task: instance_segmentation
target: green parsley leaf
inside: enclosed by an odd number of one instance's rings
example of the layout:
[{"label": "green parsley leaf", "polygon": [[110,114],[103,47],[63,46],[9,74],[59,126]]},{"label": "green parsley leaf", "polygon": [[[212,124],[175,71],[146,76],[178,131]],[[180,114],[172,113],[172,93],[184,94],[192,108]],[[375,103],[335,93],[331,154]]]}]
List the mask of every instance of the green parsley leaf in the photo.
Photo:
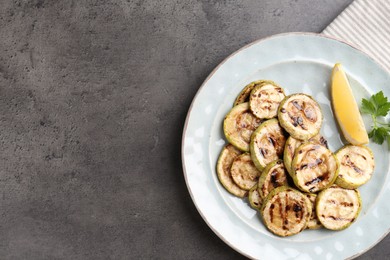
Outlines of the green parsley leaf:
[{"label": "green parsley leaf", "polygon": [[374,104],[369,100],[363,98],[362,101],[361,112],[367,114],[374,114],[376,113],[376,109]]},{"label": "green parsley leaf", "polygon": [[387,103],[387,97],[385,97],[383,91],[379,91],[379,92],[373,95],[372,95],[370,99],[376,104],[379,106],[383,105],[383,104]]},{"label": "green parsley leaf", "polygon": [[387,129],[383,127],[377,127],[379,128],[374,128],[369,134],[369,136],[375,143],[382,144],[384,141],[389,135]]},{"label": "green parsley leaf", "polygon": [[386,116],[390,109],[390,103],[387,103],[378,108],[377,113],[378,116]]},{"label": "green parsley leaf", "polygon": [[376,109],[375,115],[378,116],[386,116],[390,108],[390,104],[387,100],[387,96],[386,98],[381,90],[380,92],[377,93],[370,98],[371,104],[372,102]]},{"label": "green parsley leaf", "polygon": [[381,91],[371,96],[369,99],[362,99],[362,105],[360,109],[361,113],[370,114],[373,121],[373,125],[371,130],[368,134],[372,141],[376,143],[381,144],[386,140],[390,148],[390,124],[383,122],[378,121],[378,117],[386,117],[390,110],[390,102],[388,102],[388,98],[384,96],[383,91]]}]

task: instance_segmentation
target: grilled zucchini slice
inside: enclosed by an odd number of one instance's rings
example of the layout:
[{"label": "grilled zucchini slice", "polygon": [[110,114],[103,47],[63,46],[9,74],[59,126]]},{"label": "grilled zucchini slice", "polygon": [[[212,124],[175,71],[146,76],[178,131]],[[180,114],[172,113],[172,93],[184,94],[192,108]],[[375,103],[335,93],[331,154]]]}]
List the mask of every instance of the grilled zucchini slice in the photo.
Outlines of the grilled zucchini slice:
[{"label": "grilled zucchini slice", "polygon": [[261,124],[262,120],[255,117],[251,112],[249,108],[249,104],[247,102],[238,105],[232,108],[226,116],[224,120],[223,127],[224,133],[229,143],[233,145],[237,148],[243,151],[249,151],[249,145],[252,133],[257,127]]},{"label": "grilled zucchini slice", "polygon": [[236,196],[240,197],[244,197],[247,195],[247,191],[242,189],[236,185],[231,176],[230,170],[233,162],[235,158],[239,156],[242,152],[234,147],[234,146],[228,143],[222,150],[218,159],[217,166],[217,175],[220,182],[227,191]]},{"label": "grilled zucchini slice", "polygon": [[267,164],[280,158],[282,155],[286,139],[285,134],[283,130],[280,126],[277,119],[271,119],[262,123],[253,133],[251,138],[250,147],[250,151],[252,159],[255,165],[260,171],[264,169]]},{"label": "grilled zucchini slice", "polygon": [[278,109],[278,118],[281,126],[293,137],[300,140],[307,140],[312,137],[318,134],[320,130],[322,124],[323,118],[322,112],[318,103],[309,96],[305,94],[300,93],[290,95],[283,99]]},{"label": "grilled zucchini slice", "polygon": [[[287,170],[290,175],[292,174],[291,165],[295,151],[303,142],[290,136],[287,140],[285,146],[283,158],[286,170]],[[324,137],[319,134],[318,134],[307,141],[320,144],[327,148],[328,148],[327,141]]]},{"label": "grilled zucchini slice", "polygon": [[273,81],[265,80],[260,80],[252,82],[245,86],[236,98],[234,104],[234,106],[238,105],[245,102],[249,102],[249,97],[252,90],[257,86],[261,85],[266,84]]},{"label": "grilled zucchini slice", "polygon": [[261,173],[255,166],[253,162],[249,153],[244,153],[235,158],[233,162],[230,170],[232,178],[234,181],[241,189],[246,190],[250,190],[258,181],[259,177]]},{"label": "grilled zucchini slice", "polygon": [[285,237],[286,236],[290,236],[298,233],[305,229],[309,221],[312,210],[311,202],[305,195],[298,191],[289,187],[283,186],[271,191],[265,199],[262,206],[261,211],[264,223],[271,232],[279,236]]},{"label": "grilled zucchini slice", "polygon": [[287,174],[282,160],[279,159],[275,161],[268,164],[262,172],[258,182],[258,190],[261,198],[263,199],[274,189],[281,186],[286,186],[288,185],[287,178]]},{"label": "grilled zucchini slice", "polygon": [[326,188],[333,184],[337,177],[339,167],[336,159],[330,150],[319,144],[307,142],[297,148],[292,163],[292,177],[296,186],[304,192],[313,193],[317,192]]},{"label": "grilled zucchini slice", "polygon": [[355,221],[359,214],[361,209],[361,199],[358,190],[354,189],[345,189],[334,185],[322,191],[318,194],[316,206],[316,212],[319,220],[325,228],[333,230],[341,230],[346,228],[352,224]]},{"label": "grilled zucchini slice", "polygon": [[254,87],[250,94],[249,101],[250,109],[255,116],[262,119],[264,118],[267,119],[273,118],[277,116],[277,112],[280,102],[285,98],[285,94],[283,89],[274,82],[269,81],[262,84],[258,84],[258,85]]},{"label": "grilled zucchini slice", "polygon": [[249,202],[252,208],[259,210],[260,210],[262,203],[262,197],[261,199],[260,195],[258,191],[258,187],[256,183],[251,189],[248,196]]},{"label": "grilled zucchini slice", "polygon": [[310,219],[306,228],[309,229],[318,229],[322,227],[322,225],[317,216],[316,211],[316,202],[317,194],[307,193],[305,195],[310,201],[312,206],[312,210],[311,214]]},{"label": "grilled zucchini slice", "polygon": [[373,154],[369,148],[365,146],[361,146],[347,145],[342,148],[335,154],[340,166],[339,173],[335,183],[336,184],[341,187],[349,189],[354,189],[364,184],[369,181],[374,171],[375,165]]}]

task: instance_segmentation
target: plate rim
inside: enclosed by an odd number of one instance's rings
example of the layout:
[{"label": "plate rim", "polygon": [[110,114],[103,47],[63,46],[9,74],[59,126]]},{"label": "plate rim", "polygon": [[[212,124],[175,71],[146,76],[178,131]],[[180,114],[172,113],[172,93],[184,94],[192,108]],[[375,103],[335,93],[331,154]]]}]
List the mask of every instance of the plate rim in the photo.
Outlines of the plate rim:
[{"label": "plate rim", "polygon": [[[195,101],[204,87],[207,83],[219,69],[222,65],[226,63],[229,59],[238,53],[254,45],[274,38],[290,36],[310,36],[328,39],[347,45],[352,48],[359,52],[364,56],[369,59],[379,67],[386,73],[390,75],[388,71],[378,62],[373,58],[366,52],[360,48],[353,44],[343,39],[337,37],[326,35],[322,33],[304,32],[289,32],[285,33],[281,33],[275,34],[258,39],[243,46],[226,57],[211,71],[203,82],[200,86],[193,98],[187,112],[182,134],[181,147],[181,157],[183,173],[187,189],[188,189],[191,199],[195,207],[202,218],[209,228],[226,244],[231,248],[242,255],[250,259],[256,259],[251,256],[242,250],[238,248],[231,243],[211,225],[207,219],[202,212],[197,203],[195,203],[195,199],[188,180],[185,162],[184,145],[189,120]],[[380,238],[364,250],[353,255],[346,259],[353,259],[365,253],[374,247],[387,236],[390,232],[390,227]]]}]

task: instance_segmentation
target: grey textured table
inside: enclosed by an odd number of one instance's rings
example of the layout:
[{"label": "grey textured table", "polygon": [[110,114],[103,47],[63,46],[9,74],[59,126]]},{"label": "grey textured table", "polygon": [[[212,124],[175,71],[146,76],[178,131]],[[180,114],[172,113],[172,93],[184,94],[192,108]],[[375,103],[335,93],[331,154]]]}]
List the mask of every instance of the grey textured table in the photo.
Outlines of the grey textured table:
[{"label": "grey textured table", "polygon": [[[228,55],[246,44],[263,37],[282,32],[295,31],[321,32],[352,0],[238,1],[194,1],[92,0],[88,1],[0,0],[0,130],[1,150],[0,182],[1,194],[0,238],[0,259],[238,259],[243,257],[227,246],[210,230],[196,210],[185,185],[180,158],[182,128],[189,105],[200,85],[213,68]],[[390,254],[389,237],[358,259],[385,259]]]}]

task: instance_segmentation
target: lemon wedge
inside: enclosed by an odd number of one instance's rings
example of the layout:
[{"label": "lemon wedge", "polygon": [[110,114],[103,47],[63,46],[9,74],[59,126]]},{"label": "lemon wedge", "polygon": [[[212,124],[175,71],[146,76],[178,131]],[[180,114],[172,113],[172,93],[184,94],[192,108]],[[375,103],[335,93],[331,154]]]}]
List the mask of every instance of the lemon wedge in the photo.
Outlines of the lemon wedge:
[{"label": "lemon wedge", "polygon": [[331,82],[331,91],[333,110],[341,130],[345,139],[350,143],[354,145],[358,145],[367,144],[369,141],[367,133],[356,101],[353,95],[353,93],[346,75],[340,63],[334,65],[332,73]]}]

